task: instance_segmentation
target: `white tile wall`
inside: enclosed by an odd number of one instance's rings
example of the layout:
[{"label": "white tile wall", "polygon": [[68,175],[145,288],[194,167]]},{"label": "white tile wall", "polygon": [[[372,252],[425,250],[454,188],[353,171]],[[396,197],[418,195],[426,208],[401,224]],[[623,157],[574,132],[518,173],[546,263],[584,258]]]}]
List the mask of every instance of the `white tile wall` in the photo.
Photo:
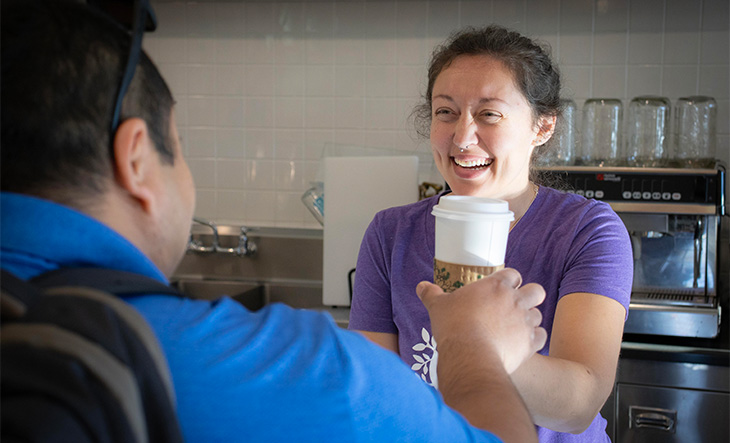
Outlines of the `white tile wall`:
[{"label": "white tile wall", "polygon": [[[158,30],[146,37],[145,47],[157,63],[176,97],[178,122],[197,188],[197,215],[222,223],[315,228],[319,226],[298,199],[318,173],[318,161],[325,150],[340,146],[354,146],[402,151],[429,159],[428,142],[417,139],[407,117],[424,89],[426,65],[432,48],[453,31],[465,25],[503,24],[549,43],[562,71],[566,97],[573,98],[580,107],[587,98],[600,96],[621,98],[626,106],[635,95],[658,94],[674,100],[692,94],[712,95],[718,100],[718,155],[730,163],[730,2],[723,0],[330,0],[189,1],[152,0],[159,22]],[[436,178],[435,169],[424,160],[422,177]]]}]

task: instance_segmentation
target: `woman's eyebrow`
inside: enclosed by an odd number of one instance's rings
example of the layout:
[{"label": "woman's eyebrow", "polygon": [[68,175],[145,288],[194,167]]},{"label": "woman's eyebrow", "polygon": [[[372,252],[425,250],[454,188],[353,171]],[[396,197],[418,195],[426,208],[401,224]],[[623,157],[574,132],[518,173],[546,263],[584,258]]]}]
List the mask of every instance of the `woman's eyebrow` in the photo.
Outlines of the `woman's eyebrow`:
[{"label": "woman's eyebrow", "polygon": [[[479,100],[479,104],[483,104],[493,102],[500,102],[505,104],[509,104],[507,102],[499,98],[493,97],[485,97],[480,99]],[[452,102],[456,102],[455,101],[451,96],[444,94],[438,94],[431,99],[434,100],[439,98]]]},{"label": "woman's eyebrow", "polygon": [[508,104],[505,100],[495,97],[486,97],[480,99],[479,102],[481,104],[493,102],[499,102],[501,103]]},{"label": "woman's eyebrow", "polygon": [[439,98],[452,102],[454,102],[454,99],[450,96],[444,94],[440,94],[435,96],[434,97],[433,95],[432,100]]}]

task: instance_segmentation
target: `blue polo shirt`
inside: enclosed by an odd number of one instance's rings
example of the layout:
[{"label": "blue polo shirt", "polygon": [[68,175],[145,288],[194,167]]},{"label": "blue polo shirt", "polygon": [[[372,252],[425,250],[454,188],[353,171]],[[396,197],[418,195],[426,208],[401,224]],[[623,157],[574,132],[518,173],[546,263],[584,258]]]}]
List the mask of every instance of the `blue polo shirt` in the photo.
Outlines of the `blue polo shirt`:
[{"label": "blue polo shirt", "polygon": [[[394,354],[370,343],[358,334],[338,328],[328,314],[293,309],[281,304],[271,304],[254,313],[227,297],[213,302],[152,294],[127,299],[148,321],[157,335],[168,359],[176,392],[178,413],[185,438],[191,442],[328,442],[446,442],[499,441],[495,436],[470,426],[463,417],[445,405],[439,393],[426,385]],[[45,200],[3,192],[0,197],[0,260],[2,267],[25,279],[59,267],[101,267],[139,273],[167,283],[165,276],[145,255],[123,237],[103,224],[77,211]]]}]

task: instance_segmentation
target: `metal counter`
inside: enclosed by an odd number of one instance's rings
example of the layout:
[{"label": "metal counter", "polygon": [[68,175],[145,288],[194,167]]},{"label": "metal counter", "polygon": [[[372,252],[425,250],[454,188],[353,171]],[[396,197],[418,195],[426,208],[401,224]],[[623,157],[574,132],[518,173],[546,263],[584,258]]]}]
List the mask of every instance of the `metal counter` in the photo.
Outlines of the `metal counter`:
[{"label": "metal counter", "polygon": [[680,442],[725,443],[730,440],[730,424],[726,421],[730,414],[730,351],[728,347],[727,327],[720,336],[713,340],[661,337],[625,336],[622,347],[614,390],[601,412],[608,422],[607,431],[613,442],[649,442],[653,443]]}]

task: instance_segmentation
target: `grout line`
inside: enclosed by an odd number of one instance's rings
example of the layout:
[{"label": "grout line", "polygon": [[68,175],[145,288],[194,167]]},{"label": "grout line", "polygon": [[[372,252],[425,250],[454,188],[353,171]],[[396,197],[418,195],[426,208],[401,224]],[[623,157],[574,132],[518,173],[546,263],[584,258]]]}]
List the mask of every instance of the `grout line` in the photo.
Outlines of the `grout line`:
[{"label": "grout line", "polygon": [[524,32],[527,33],[528,29],[528,17],[526,0],[522,0],[523,18],[523,24]]},{"label": "grout line", "polygon": [[[625,54],[624,61],[624,90],[623,95],[628,104],[631,99],[629,96],[629,56],[631,35],[630,30],[631,21],[630,19],[631,15],[630,14],[631,0],[627,1],[628,6],[626,9],[626,22],[625,20],[626,32]],[[628,111],[624,114],[627,115]]]},{"label": "grout line", "polygon": [[[561,37],[562,35],[561,30],[562,22],[561,18],[562,12],[562,0],[558,0],[557,25],[556,51],[553,55],[554,61],[559,67],[561,58],[562,57],[561,50]],[[561,93],[562,96],[562,90]]]},{"label": "grout line", "polygon": [[702,57],[702,32],[703,28],[704,8],[705,0],[700,0],[699,6],[700,10],[698,28],[698,35],[696,67],[696,79],[695,94],[699,94],[700,90],[701,61]]},{"label": "grout line", "polygon": [[661,44],[660,67],[661,65],[660,74],[660,80],[659,78],[660,86],[660,93],[663,97],[668,95],[664,90],[665,65],[664,61],[665,55],[666,29],[666,23],[667,17],[666,11],[667,7],[666,4],[666,0],[664,0],[662,7],[662,21],[661,40]]},{"label": "grout line", "polygon": [[589,86],[590,94],[590,98],[595,96],[594,90],[595,76],[595,65],[594,61],[595,57],[595,37],[596,15],[596,2],[592,2],[591,26],[590,47],[590,61],[591,69],[590,88]]},{"label": "grout line", "polygon": [[[217,33],[218,26],[218,17],[215,4],[212,4],[210,11],[212,11],[213,21],[212,31],[213,35],[212,42],[213,60],[212,67],[210,63],[201,64],[205,68],[211,68],[212,74],[212,93],[201,94],[208,100],[212,101],[214,108],[214,115],[218,113],[218,107],[221,102],[221,98],[218,94],[218,82],[217,80],[218,68],[220,64],[218,50],[218,43],[219,41]],[[219,182],[218,163],[218,132],[224,128],[219,126],[216,117],[216,124],[213,124],[214,152],[215,157],[212,162],[214,188],[217,190]]]}]

